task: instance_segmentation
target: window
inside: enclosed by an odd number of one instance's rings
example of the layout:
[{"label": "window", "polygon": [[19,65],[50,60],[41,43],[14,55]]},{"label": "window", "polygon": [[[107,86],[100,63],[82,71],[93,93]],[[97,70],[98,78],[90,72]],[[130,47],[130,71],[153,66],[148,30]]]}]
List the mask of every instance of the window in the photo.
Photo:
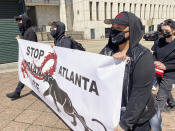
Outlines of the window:
[{"label": "window", "polygon": [[120,3],[118,3],[118,13],[120,13]]},{"label": "window", "polygon": [[134,15],[136,12],[136,4],[134,4]]},{"label": "window", "polygon": [[159,4],[158,11],[158,20],[160,17],[160,6]]},{"label": "window", "polygon": [[99,20],[99,2],[96,2],[96,19]]},{"label": "window", "polygon": [[173,18],[175,18],[175,12],[174,14],[175,9],[175,5],[173,8]]},{"label": "window", "polygon": [[166,19],[168,16],[168,4],[166,7]]},{"label": "window", "polygon": [[152,26],[149,26],[149,31],[154,31],[154,25],[150,25]]},{"label": "window", "polygon": [[92,2],[89,2],[90,15],[90,20],[92,20]]},{"label": "window", "polygon": [[140,6],[140,19],[142,16],[142,3]]},{"label": "window", "polygon": [[95,29],[90,29],[91,39],[95,39]]},{"label": "window", "polygon": [[156,5],[154,5],[153,14],[153,19],[155,14],[155,9]]},{"label": "window", "polygon": [[145,4],[144,13],[144,20],[146,17],[146,12],[147,4]]},{"label": "window", "polygon": [[132,4],[130,2],[129,12],[131,12]]},{"label": "window", "polygon": [[104,6],[104,10],[105,20],[107,17],[107,2],[105,2],[104,4],[105,8]]},{"label": "window", "polygon": [[163,18],[163,14],[164,6],[163,4],[162,7],[161,18]]},{"label": "window", "polygon": [[112,15],[113,7],[113,3],[111,3],[111,8],[110,12],[111,14],[110,15],[112,20]]},{"label": "window", "polygon": [[150,9],[149,16],[149,20],[151,18],[151,14],[152,4],[150,4]]},{"label": "window", "polygon": [[123,3],[123,11],[125,11],[125,3]]},{"label": "window", "polygon": [[169,18],[171,18],[171,4],[169,7]]}]

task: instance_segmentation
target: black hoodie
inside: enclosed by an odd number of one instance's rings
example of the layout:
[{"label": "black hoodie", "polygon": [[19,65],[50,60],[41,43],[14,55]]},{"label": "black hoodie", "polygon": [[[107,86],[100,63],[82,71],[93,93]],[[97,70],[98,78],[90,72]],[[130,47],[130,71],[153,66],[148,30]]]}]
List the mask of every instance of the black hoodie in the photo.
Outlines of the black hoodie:
[{"label": "black hoodie", "polygon": [[65,24],[59,21],[55,22],[52,23],[57,26],[57,32],[54,38],[54,42],[55,46],[57,46],[67,48],[71,48],[71,46],[72,42],[70,38],[66,37],[65,36]]},{"label": "black hoodie", "polygon": [[163,63],[166,67],[166,70],[164,71],[164,75],[163,77],[167,79],[170,79],[175,80],[175,39],[169,43],[168,42],[167,43],[165,38],[161,38],[157,40],[156,40],[152,48],[153,53],[155,60],[155,61],[159,61]]},{"label": "black hoodie", "polygon": [[72,39],[70,38],[72,37],[65,37],[65,24],[59,21],[55,22],[56,21],[52,22],[52,24],[57,26],[57,30],[55,35],[54,36],[54,42],[55,46],[57,46],[71,49],[75,49],[83,51],[85,51],[85,49],[81,44],[76,41]]},{"label": "black hoodie", "polygon": [[32,22],[30,18],[24,15],[22,15],[21,19],[22,17],[22,30],[21,32],[20,30],[21,34],[25,40],[27,40],[37,42],[37,38],[36,34],[32,28]]},{"label": "black hoodie", "polygon": [[[121,112],[121,115],[120,126],[127,131],[135,128],[141,124],[142,124],[150,120],[155,113],[154,101],[152,97],[152,93],[151,91],[153,83],[154,75],[154,70],[153,57],[150,51],[144,47],[139,44],[140,41],[143,35],[143,26],[139,18],[134,15],[134,14],[128,12],[124,12],[128,14],[129,20],[130,35],[129,42],[130,44],[128,49],[127,54],[131,59],[131,60],[126,66],[124,80],[123,86],[122,103],[121,108],[125,110]],[[108,44],[105,47],[101,52],[101,54],[108,55],[112,55],[117,52],[118,52],[118,47],[115,47],[109,38]]]}]

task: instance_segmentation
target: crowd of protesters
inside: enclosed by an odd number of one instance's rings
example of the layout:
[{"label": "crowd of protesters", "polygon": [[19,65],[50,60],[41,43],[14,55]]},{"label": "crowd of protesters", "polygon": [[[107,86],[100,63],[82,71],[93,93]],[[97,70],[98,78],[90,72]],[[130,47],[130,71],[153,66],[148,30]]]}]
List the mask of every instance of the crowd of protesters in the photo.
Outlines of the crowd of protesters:
[{"label": "crowd of protesters", "polygon": [[[140,44],[140,40],[141,40],[143,36],[144,30],[141,20],[136,16],[132,13],[128,12],[121,12],[113,19],[108,19],[104,21],[107,24],[111,24],[111,29],[108,42],[106,46],[101,50],[100,54],[105,55],[111,56],[117,59],[127,60],[124,76],[123,90],[122,95],[121,114],[120,121],[118,126],[114,127],[114,131],[161,131],[162,124],[161,113],[163,111],[168,111],[175,110],[175,102],[171,92],[172,86],[175,82],[175,21],[169,19],[164,21],[160,24],[158,29],[158,33],[160,37],[155,41],[152,48],[152,52]],[[54,43],[50,46],[56,46],[80,50],[85,51],[81,44],[68,37],[65,36],[65,24],[59,21],[56,21],[48,23],[51,27],[50,34],[54,39]],[[22,38],[28,40],[37,42],[36,34],[31,27],[31,19],[25,15],[21,15],[15,18],[18,23],[20,33],[21,31],[21,37],[17,36],[17,39]],[[7,94],[7,97],[14,99],[20,98],[20,93],[25,84],[19,82],[15,91],[11,93]],[[158,91],[155,97],[153,96],[152,91],[153,81],[156,81],[158,87]],[[144,66],[147,65],[147,68]]]}]

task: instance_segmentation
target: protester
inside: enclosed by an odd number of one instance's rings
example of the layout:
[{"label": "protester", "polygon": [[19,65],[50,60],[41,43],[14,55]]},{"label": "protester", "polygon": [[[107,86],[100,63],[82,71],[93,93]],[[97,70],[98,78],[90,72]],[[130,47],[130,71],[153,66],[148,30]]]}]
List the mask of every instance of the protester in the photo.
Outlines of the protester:
[{"label": "protester", "polygon": [[49,24],[51,27],[51,31],[50,33],[51,35],[54,39],[54,44],[51,44],[51,46],[57,46],[67,48],[73,49],[77,49],[80,50],[85,51],[85,50],[81,44],[77,42],[72,39],[70,38],[72,37],[66,37],[65,34],[65,24],[59,21],[53,21],[55,22],[50,22]]},{"label": "protester", "polygon": [[[162,28],[161,28],[163,23],[159,23],[161,24],[158,24],[157,31],[158,38],[157,36],[158,39],[162,37],[163,37]],[[157,79],[155,76],[153,85],[152,90],[155,91],[156,91],[158,86]],[[157,40],[156,38],[155,42]]]},{"label": "protester", "polygon": [[[117,59],[127,60],[125,71],[123,87],[122,101],[121,110],[121,118],[118,126],[115,127],[115,131],[150,131],[150,125],[149,120],[155,115],[156,111],[154,104],[154,99],[153,99],[151,90],[153,82],[154,76],[154,69],[153,58],[151,52],[147,49],[141,45],[139,43],[143,35],[143,26],[139,18],[133,14],[128,12],[122,12],[115,17],[115,19],[105,20],[105,24],[112,24],[111,32],[109,38],[108,44],[105,47],[101,52],[101,54],[108,55],[112,56]],[[146,69],[145,67],[146,64]]]},{"label": "protester", "polygon": [[[15,17],[16,21],[17,21],[19,30],[21,34],[21,38],[27,40],[37,42],[37,38],[36,34],[32,28],[32,23],[31,19],[27,16],[23,15],[18,15],[20,16]],[[11,93],[6,94],[7,97],[9,98],[16,99],[20,97],[20,94],[24,86],[24,84],[23,83],[19,81],[16,90]],[[16,36],[16,39],[20,39],[20,36]]]},{"label": "protester", "polygon": [[157,103],[159,107],[160,111],[168,111],[171,109],[175,109],[175,102],[172,96],[171,89],[172,91],[172,86],[174,82],[175,78],[175,21],[169,19],[164,21],[162,27],[163,37],[159,39],[156,41],[155,42],[152,48],[153,53],[154,57],[154,63],[156,68],[157,80],[159,85],[159,89],[156,98]]}]

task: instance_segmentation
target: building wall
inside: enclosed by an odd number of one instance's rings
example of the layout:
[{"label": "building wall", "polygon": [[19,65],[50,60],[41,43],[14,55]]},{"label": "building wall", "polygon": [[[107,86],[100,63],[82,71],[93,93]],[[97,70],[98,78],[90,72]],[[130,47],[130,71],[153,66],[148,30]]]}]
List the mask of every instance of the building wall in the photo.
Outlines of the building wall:
[{"label": "building wall", "polygon": [[44,25],[44,26],[46,25],[47,27],[48,23],[49,22],[54,21],[58,21],[60,19],[60,15],[59,6],[55,6],[41,5],[36,5],[38,6],[34,6],[36,7],[36,11],[37,23],[38,27],[40,27]]},{"label": "building wall", "polygon": [[[171,18],[171,19],[175,19],[175,1],[173,0],[144,0],[146,1],[140,0],[124,0],[126,1],[120,0],[102,0],[104,1],[98,0],[75,0],[73,1],[74,13],[74,24],[73,29],[76,31],[84,31],[84,35],[86,39],[90,39],[91,38],[91,34],[90,30],[95,28],[95,39],[99,39],[105,35],[105,28],[110,28],[111,25],[108,25],[104,24],[105,14],[105,2],[107,3],[106,10],[106,17],[107,19],[111,18],[111,3],[112,5],[112,16],[113,18],[120,12],[125,10],[133,13],[140,18],[142,22],[145,27],[145,32],[149,32],[149,26],[154,26],[154,30],[157,30],[157,25],[161,23],[163,20]],[[92,2],[92,19],[90,19],[90,9],[89,2]],[[99,2],[99,12],[98,10],[99,15],[99,19],[97,19],[97,12],[96,8],[97,8],[96,2]]]},{"label": "building wall", "polygon": [[[26,0],[26,5],[31,6],[36,6],[36,14],[38,26],[47,25],[49,21],[59,20],[65,23],[66,27],[70,25],[71,17],[66,17],[69,16],[73,16],[73,27],[69,28],[73,31],[83,31],[84,33],[84,38],[87,39],[91,39],[93,31],[92,29],[94,29],[95,37],[95,39],[99,39],[105,36],[105,28],[109,28],[112,26],[104,24],[105,17],[108,19],[113,18],[120,12],[125,11],[123,10],[128,11],[133,13],[140,18],[142,22],[145,27],[145,32],[147,32],[154,29],[155,30],[157,29],[157,25],[163,21],[163,20],[171,18],[171,19],[175,19],[175,0],[124,0],[70,0],[52,0],[53,2],[55,1],[59,2],[54,4],[48,3],[46,3],[45,0],[32,0],[36,2],[30,2],[31,0]],[[71,11],[66,8],[68,5],[69,1],[73,1],[73,11],[74,15],[70,14],[73,12],[69,12],[67,11]],[[92,2],[92,14],[91,12],[92,17],[90,19],[90,2]],[[97,1],[98,3],[98,12],[97,9]]]}]

